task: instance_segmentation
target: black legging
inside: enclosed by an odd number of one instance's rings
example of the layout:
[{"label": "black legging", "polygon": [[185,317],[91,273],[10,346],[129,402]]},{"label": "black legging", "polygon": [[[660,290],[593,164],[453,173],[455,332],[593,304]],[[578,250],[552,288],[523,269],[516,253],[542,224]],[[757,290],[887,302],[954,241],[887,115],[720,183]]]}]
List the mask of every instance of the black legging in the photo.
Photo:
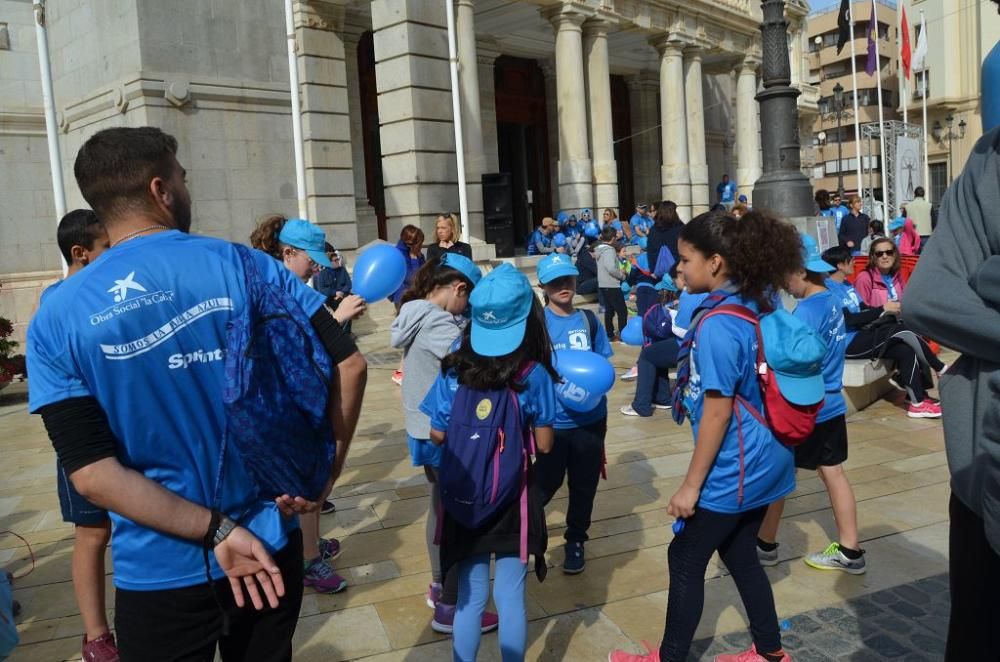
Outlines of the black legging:
[{"label": "black legging", "polygon": [[[913,404],[923,402],[926,397],[926,389],[934,386],[923,368],[925,364],[938,373],[945,366],[920,336],[900,324],[891,329],[858,330],[855,336],[848,345],[845,352],[845,359],[866,359],[882,357],[893,361]],[[911,341],[919,344],[922,356],[918,356],[911,345],[902,339],[908,333]]]},{"label": "black legging", "polygon": [[617,314],[619,326],[617,335],[620,336],[621,332],[625,327],[627,320],[627,310],[624,295],[619,286],[614,288],[600,288],[600,292],[603,297],[603,303],[605,307],[605,329],[609,338],[615,337],[613,322],[615,314]]},{"label": "black legging", "polygon": [[706,567],[714,552],[718,552],[736,584],[749,619],[752,637],[758,653],[772,653],[781,650],[781,639],[772,590],[768,578],[758,560],[756,545],[757,535],[767,509],[766,506],[742,513],[730,514],[719,513],[700,508],[686,521],[684,530],[673,539],[668,550],[670,585],[665,632],[659,651],[661,662],[683,662],[687,660],[689,649],[703,611]]}]

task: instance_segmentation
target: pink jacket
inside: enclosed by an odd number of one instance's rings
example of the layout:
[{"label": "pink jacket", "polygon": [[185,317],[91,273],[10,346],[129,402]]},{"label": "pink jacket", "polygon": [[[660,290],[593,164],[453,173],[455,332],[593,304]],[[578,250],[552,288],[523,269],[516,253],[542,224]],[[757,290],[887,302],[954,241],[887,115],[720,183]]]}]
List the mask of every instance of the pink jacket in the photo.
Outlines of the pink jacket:
[{"label": "pink jacket", "polygon": [[[862,301],[870,307],[882,307],[889,301],[889,292],[878,270],[870,268],[859,273],[854,283],[854,287]],[[896,291],[897,300],[902,301],[905,284],[901,276],[901,272],[897,272],[893,277],[893,284]]]},{"label": "pink jacket", "polygon": [[898,246],[902,255],[907,255],[914,256],[918,255],[921,243],[921,239],[916,230],[912,219],[906,218],[903,230],[899,238]]}]

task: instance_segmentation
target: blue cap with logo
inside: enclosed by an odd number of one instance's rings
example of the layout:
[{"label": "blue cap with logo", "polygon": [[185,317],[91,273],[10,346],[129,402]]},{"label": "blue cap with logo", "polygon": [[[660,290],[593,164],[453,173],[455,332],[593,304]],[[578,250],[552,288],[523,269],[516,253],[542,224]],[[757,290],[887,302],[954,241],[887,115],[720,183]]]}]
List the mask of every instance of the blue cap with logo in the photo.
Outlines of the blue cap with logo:
[{"label": "blue cap with logo", "polygon": [[888,228],[890,232],[901,230],[905,227],[905,219],[902,217],[898,217],[889,222]]},{"label": "blue cap with logo", "polygon": [[470,281],[474,286],[478,284],[482,277],[481,269],[474,263],[463,255],[455,253],[444,253],[440,259],[440,265],[458,271]]},{"label": "blue cap with logo", "polygon": [[800,234],[801,246],[801,252],[803,263],[803,267],[808,271],[819,273],[827,273],[837,271],[836,267],[824,261],[821,256],[817,242],[812,236],[805,234]]},{"label": "blue cap with logo", "polygon": [[769,369],[774,375],[782,394],[789,402],[799,405],[814,405],[824,400],[825,388],[822,372],[822,363],[827,350],[827,345],[814,329],[798,318],[782,309],[773,312],[760,319],[761,335],[769,340],[765,344],[765,356]]},{"label": "blue cap with logo", "polygon": [[321,266],[331,268],[332,264],[325,252],[326,239],[323,230],[309,221],[301,219],[289,219],[285,223],[277,238],[283,243],[306,252],[312,260]]},{"label": "blue cap with logo", "polygon": [[537,267],[537,271],[539,282],[544,285],[552,281],[565,276],[578,276],[579,272],[572,262],[572,258],[565,254],[556,253],[552,253],[540,260]]},{"label": "blue cap with logo", "polygon": [[493,357],[504,356],[516,350],[522,343],[535,295],[527,278],[509,263],[504,263],[483,277],[470,296],[472,312],[471,345],[474,351],[483,356]]}]

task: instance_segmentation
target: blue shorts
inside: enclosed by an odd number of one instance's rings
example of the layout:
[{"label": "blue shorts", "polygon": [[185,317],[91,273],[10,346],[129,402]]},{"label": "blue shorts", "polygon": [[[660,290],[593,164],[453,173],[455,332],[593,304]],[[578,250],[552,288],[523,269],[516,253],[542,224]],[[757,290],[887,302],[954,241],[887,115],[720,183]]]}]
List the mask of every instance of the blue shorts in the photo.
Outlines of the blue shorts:
[{"label": "blue shorts", "polygon": [[91,503],[79,494],[68,477],[61,464],[57,462],[57,489],[63,521],[79,525],[100,525],[108,521],[109,517],[107,511]]},{"label": "blue shorts", "polygon": [[435,444],[429,440],[423,439],[417,439],[408,435],[407,437],[410,455],[413,466],[430,466],[437,469],[440,465],[442,451],[442,447]]}]

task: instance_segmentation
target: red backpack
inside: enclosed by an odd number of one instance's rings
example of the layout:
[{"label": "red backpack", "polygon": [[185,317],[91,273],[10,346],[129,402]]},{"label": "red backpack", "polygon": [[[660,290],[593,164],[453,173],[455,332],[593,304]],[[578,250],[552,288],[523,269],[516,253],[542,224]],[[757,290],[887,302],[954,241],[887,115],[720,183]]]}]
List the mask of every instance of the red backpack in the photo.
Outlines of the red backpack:
[{"label": "red backpack", "polygon": [[[803,443],[812,433],[816,424],[816,418],[824,402],[809,405],[798,405],[788,401],[782,393],[768,365],[765,354],[765,338],[767,329],[762,330],[762,320],[766,326],[772,316],[779,316],[782,323],[798,326],[806,324],[780,308],[759,318],[751,309],[739,305],[727,304],[718,306],[705,314],[699,322],[699,327],[708,318],[715,315],[726,315],[738,318],[754,325],[758,344],[756,361],[758,382],[764,407],[763,413],[739,395],[735,395],[735,400],[740,403],[784,445],[793,448]],[[739,424],[741,416],[739,407],[733,407]],[[825,346],[817,335],[818,346],[813,351]],[[770,342],[781,342],[781,337],[771,337]],[[741,459],[742,455],[742,433],[740,433]],[[822,352],[817,359],[821,366]]]}]

